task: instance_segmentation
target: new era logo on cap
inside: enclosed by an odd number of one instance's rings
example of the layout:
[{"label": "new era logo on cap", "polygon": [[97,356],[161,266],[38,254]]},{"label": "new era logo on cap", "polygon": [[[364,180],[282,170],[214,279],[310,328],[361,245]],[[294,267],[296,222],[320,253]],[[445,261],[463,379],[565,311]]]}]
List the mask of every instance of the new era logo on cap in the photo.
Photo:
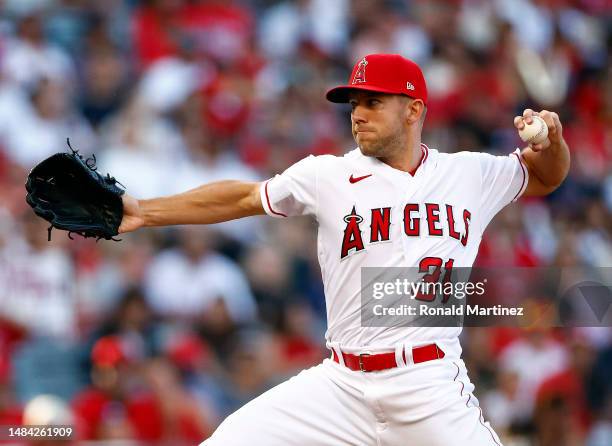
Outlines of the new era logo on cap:
[{"label": "new era logo on cap", "polygon": [[347,103],[350,90],[361,90],[392,94],[405,95],[417,99],[421,99],[426,105],[427,101],[427,89],[424,77],[420,68],[415,62],[396,54],[371,54],[359,60],[355,65],[349,78],[349,84],[330,89],[325,97],[332,102]]}]

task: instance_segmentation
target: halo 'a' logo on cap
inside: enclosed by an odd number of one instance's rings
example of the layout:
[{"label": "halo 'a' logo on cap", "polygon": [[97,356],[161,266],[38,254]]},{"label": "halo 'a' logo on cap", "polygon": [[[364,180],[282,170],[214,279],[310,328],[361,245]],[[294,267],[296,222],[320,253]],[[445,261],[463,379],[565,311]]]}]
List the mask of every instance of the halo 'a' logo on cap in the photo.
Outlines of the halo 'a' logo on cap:
[{"label": "halo 'a' logo on cap", "polygon": [[406,88],[409,90],[415,90],[415,89],[414,85],[410,82],[407,82],[406,84]]},{"label": "halo 'a' logo on cap", "polygon": [[366,67],[368,64],[368,62],[365,57],[359,62],[358,68],[353,79],[352,84],[361,83],[365,83],[366,81],[365,71]]}]

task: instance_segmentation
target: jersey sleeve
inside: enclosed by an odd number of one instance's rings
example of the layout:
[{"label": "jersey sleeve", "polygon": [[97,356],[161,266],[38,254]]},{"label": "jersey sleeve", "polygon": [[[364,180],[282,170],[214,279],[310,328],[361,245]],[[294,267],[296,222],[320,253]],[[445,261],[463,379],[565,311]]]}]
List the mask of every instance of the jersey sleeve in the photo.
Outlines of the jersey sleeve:
[{"label": "jersey sleeve", "polygon": [[495,156],[480,152],[478,157],[480,165],[482,186],[481,187],[481,198],[482,230],[486,227],[495,215],[506,205],[517,200],[524,192],[528,183],[528,170],[523,160],[519,149],[506,156]]},{"label": "jersey sleeve", "polygon": [[290,167],[281,174],[277,175],[261,184],[260,193],[264,210],[268,215],[279,218],[292,216],[311,215],[316,213],[317,203],[316,179],[317,171],[317,157],[310,155]]}]

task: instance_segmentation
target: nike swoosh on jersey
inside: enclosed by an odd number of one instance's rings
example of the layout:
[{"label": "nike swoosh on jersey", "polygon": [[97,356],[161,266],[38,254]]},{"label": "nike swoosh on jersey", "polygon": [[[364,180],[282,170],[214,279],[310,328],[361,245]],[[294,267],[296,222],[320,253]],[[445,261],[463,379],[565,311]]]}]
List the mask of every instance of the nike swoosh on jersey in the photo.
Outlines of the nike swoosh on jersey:
[{"label": "nike swoosh on jersey", "polygon": [[356,183],[373,175],[371,174],[366,175],[359,177],[354,178],[352,174],[351,175],[349,179],[349,182],[352,184]]}]

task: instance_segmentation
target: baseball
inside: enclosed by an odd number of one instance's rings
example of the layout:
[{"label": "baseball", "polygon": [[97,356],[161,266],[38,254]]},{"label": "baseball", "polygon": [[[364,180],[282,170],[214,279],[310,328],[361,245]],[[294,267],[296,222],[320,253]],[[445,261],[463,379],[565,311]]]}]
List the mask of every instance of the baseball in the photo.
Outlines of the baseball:
[{"label": "baseball", "polygon": [[522,130],[519,130],[519,135],[522,140],[523,141],[528,143],[537,144],[541,143],[545,141],[548,135],[548,128],[545,122],[541,117],[537,116],[532,116],[532,123],[530,124],[525,123],[525,124]]}]

